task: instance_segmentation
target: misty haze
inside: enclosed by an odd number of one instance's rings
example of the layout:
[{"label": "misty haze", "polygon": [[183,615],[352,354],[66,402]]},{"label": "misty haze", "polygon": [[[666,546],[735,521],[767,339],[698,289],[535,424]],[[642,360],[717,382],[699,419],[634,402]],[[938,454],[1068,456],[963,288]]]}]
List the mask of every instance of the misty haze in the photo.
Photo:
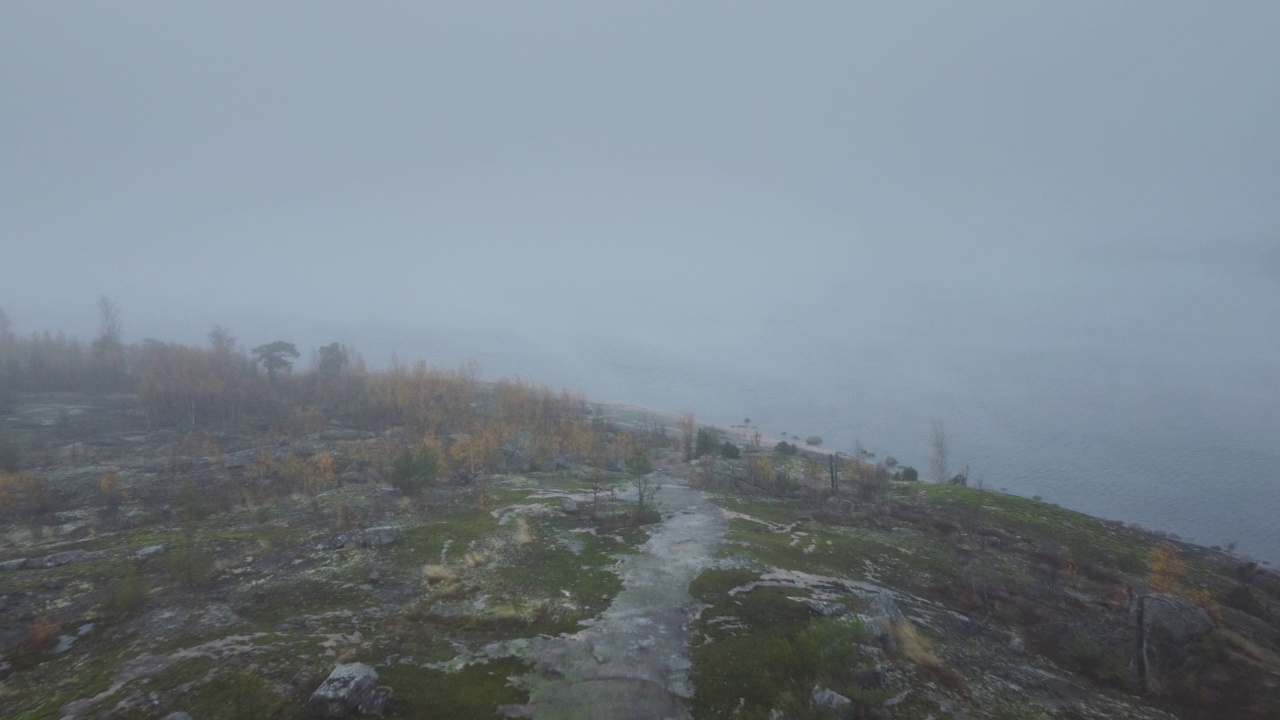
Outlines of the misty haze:
[{"label": "misty haze", "polygon": [[1244,1],[872,6],[693,3],[404,4],[6,5],[0,15],[0,702],[5,717],[518,717],[1280,717],[1280,330],[1280,7]]}]

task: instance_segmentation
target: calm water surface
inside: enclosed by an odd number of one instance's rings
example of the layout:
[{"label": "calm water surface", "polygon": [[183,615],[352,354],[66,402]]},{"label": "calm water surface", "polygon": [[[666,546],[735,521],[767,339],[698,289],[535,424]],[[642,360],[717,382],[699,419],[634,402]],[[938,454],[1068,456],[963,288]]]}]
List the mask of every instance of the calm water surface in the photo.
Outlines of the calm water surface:
[{"label": "calm water surface", "polygon": [[584,391],[592,397],[638,404],[669,412],[695,411],[700,421],[729,426],[749,417],[764,433],[823,436],[828,447],[851,450],[855,443],[923,470],[929,465],[931,419],[942,419],[950,437],[953,468],[969,465],[972,480],[1100,516],[1166,530],[1207,545],[1238,541],[1241,552],[1280,563],[1280,372],[1277,365],[1280,309],[1276,283],[1268,278],[1220,278],[1189,272],[1152,281],[1128,271],[1098,281],[1089,303],[1046,302],[1039,308],[989,306],[968,316],[941,309],[933,315],[860,321],[856,297],[816,320],[790,311],[729,313],[703,328],[678,327],[660,342],[622,338],[615,328],[595,333],[590,327],[554,332],[427,331],[395,344],[403,357],[426,357],[445,364],[475,359],[483,377],[515,375]]}]

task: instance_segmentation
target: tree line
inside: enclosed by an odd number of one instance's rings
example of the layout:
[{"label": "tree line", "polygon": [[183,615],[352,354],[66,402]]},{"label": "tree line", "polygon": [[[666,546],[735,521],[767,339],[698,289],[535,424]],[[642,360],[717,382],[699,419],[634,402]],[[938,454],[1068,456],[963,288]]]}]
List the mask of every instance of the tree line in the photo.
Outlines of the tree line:
[{"label": "tree line", "polygon": [[119,308],[105,297],[98,304],[100,330],[90,344],[53,332],[16,333],[8,316],[0,309],[0,405],[17,393],[68,392],[134,395],[148,426],[186,431],[313,433],[338,425],[380,431],[399,426],[456,473],[473,475],[498,465],[501,447],[514,439],[535,466],[550,467],[559,457],[620,467],[627,447],[607,447],[625,433],[603,427],[584,396],[519,379],[480,383],[473,364],[451,369],[394,361],[385,370],[369,371],[357,350],[336,341],[319,349],[307,370],[294,369],[300,354],[294,344],[284,339],[245,349],[227,327],[214,325],[204,346],[148,340],[125,344]]},{"label": "tree line", "polygon": [[327,426],[329,420],[377,429],[403,425],[418,434],[465,433],[491,422],[559,437],[565,444],[582,446],[581,438],[573,438],[570,425],[585,422],[591,413],[584,396],[516,379],[479,384],[473,364],[454,369],[432,368],[422,361],[408,366],[394,359],[388,369],[370,373],[358,351],[337,341],[319,348],[308,370],[296,371],[293,364],[301,356],[294,344],[282,339],[245,350],[227,328],[216,324],[208,334],[208,345],[197,346],[146,339],[134,344],[124,344],[119,307],[105,296],[98,303],[100,331],[89,344],[59,332],[41,331],[23,335],[14,331],[11,319],[0,308],[0,394],[63,392],[134,394],[151,425],[233,429],[249,425]]}]

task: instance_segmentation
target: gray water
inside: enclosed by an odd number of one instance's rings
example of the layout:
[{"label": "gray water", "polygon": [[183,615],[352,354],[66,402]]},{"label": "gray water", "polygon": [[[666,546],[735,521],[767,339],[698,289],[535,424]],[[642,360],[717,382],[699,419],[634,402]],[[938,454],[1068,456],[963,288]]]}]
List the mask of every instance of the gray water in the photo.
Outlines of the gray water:
[{"label": "gray water", "polygon": [[1018,304],[983,303],[969,290],[954,314],[942,304],[918,313],[853,295],[809,316],[784,308],[767,310],[759,303],[728,303],[705,324],[683,325],[630,340],[624,327],[545,324],[536,329],[456,327],[366,331],[361,341],[374,365],[394,349],[403,360],[422,357],[439,366],[475,360],[482,377],[517,376],[583,391],[594,398],[637,404],[665,412],[693,411],[700,421],[727,426],[749,418],[764,434],[820,435],[828,447],[849,451],[857,444],[928,472],[932,420],[942,420],[950,438],[952,471],[968,465],[972,481],[1093,514],[1171,532],[1206,545],[1239,542],[1239,551],[1261,559],[1280,560],[1280,446],[1280,369],[1276,361],[1280,291],[1271,275],[1192,266],[1162,269],[1083,266],[1066,269],[1062,294],[1046,296],[1039,306],[1020,294]]},{"label": "gray water", "polygon": [[398,356],[448,365],[475,359],[484,378],[513,374],[726,425],[750,417],[769,433],[821,434],[832,448],[864,447],[925,466],[932,420],[946,423],[955,464],[986,484],[1098,513],[1277,560],[1280,296],[1280,93],[1276,3],[1187,2],[1139,3],[939,3],[926,14],[904,4],[833,3],[801,10],[775,3],[680,4],[568,3],[497,11],[480,3],[315,4],[306,15],[261,4],[66,9],[57,3],[0,3],[0,86],[4,87],[0,154],[0,305],[21,333],[49,328],[92,339],[95,301],[105,293],[123,309],[124,338],[203,342],[213,322],[229,326],[246,348],[281,339],[312,348],[338,340],[358,346],[375,368]]}]

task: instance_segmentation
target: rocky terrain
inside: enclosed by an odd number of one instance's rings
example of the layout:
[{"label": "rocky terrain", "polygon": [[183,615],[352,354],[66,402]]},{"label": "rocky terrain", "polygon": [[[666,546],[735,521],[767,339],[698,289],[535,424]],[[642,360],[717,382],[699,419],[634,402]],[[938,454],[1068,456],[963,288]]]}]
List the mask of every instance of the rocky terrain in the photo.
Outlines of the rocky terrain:
[{"label": "rocky terrain", "polygon": [[410,491],[389,484],[395,452],[415,444],[402,428],[374,430],[333,424],[313,432],[184,432],[149,427],[129,396],[20,396],[1,416],[4,442],[26,448],[21,471],[8,472],[0,492],[0,715],[16,718],[283,718],[379,716],[393,718],[1280,718],[1280,576],[1250,561],[1026,499],[967,487],[889,480],[881,467],[858,466],[833,491],[813,468],[815,456],[747,447],[737,459],[709,455],[689,462],[662,419],[627,416],[653,462],[646,475],[617,462],[557,462],[537,473],[517,441],[503,446],[501,466]]}]

